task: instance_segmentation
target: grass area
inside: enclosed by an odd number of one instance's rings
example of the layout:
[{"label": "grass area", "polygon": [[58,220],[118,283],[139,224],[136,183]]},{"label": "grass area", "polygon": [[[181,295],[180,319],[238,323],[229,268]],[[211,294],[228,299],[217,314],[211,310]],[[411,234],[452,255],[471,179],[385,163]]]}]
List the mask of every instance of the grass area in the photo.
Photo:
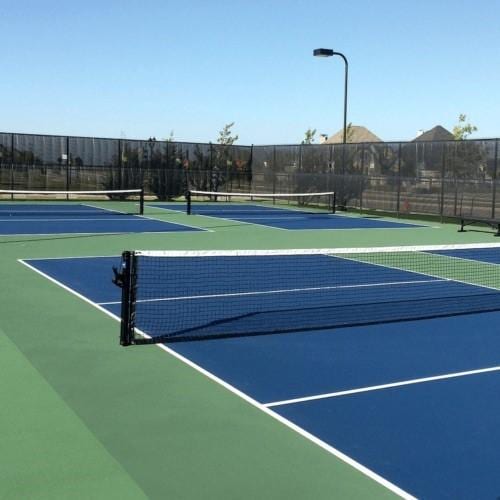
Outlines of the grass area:
[{"label": "grass area", "polygon": [[458,233],[455,225],[434,224],[429,228],[350,231],[282,231],[224,220],[172,213],[147,207],[147,217],[205,227],[213,232],[79,236],[0,237],[1,314],[0,325],[0,387],[4,403],[0,418],[4,434],[0,467],[0,498],[173,498],[177,499],[266,498],[389,498],[390,492],[173,357],[155,347],[119,348],[117,322],[17,262],[18,258],[118,255],[125,249],[191,249],[294,248],[405,245],[493,241],[491,234],[475,232]]}]

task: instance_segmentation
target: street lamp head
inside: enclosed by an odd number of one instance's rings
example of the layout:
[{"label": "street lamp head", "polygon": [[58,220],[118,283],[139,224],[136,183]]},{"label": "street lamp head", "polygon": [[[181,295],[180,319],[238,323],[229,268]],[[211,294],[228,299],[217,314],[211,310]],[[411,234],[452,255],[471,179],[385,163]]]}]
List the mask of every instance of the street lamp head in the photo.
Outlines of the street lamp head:
[{"label": "street lamp head", "polygon": [[313,56],[318,57],[329,57],[334,55],[334,51],[331,49],[319,48],[313,50]]}]

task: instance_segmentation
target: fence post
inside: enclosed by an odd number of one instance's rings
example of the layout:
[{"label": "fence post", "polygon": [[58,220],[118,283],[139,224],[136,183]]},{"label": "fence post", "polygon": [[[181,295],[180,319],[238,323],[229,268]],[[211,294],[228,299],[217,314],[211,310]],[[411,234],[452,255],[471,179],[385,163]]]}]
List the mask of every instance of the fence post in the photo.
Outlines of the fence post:
[{"label": "fence post", "polygon": [[[71,184],[70,175],[70,158],[69,143],[70,139],[68,135],[66,138],[66,190],[69,191],[70,189],[70,182]],[[67,193],[66,197],[67,201],[69,199],[69,195]]]},{"label": "fence post", "polygon": [[[207,190],[209,191],[213,191],[212,185],[213,181],[212,178],[213,172],[213,146],[211,142],[209,144],[209,173],[208,186],[209,186]],[[210,196],[210,201],[212,201],[212,199]]]},{"label": "fence post", "polygon": [[400,215],[400,205],[401,183],[401,171],[402,151],[402,147],[401,143],[399,143],[398,150],[398,161],[397,182],[397,195],[396,206],[397,216],[399,219]]},{"label": "fence post", "polygon": [[444,202],[445,172],[446,154],[446,143],[443,143],[442,159],[441,176],[440,202],[440,220],[441,224],[443,222]]},{"label": "fence post", "polygon": [[493,219],[495,218],[496,204],[496,188],[497,178],[498,156],[498,139],[496,139],[495,142],[495,150],[494,169],[492,178],[493,182],[492,202],[491,217]]},{"label": "fence post", "polygon": [[245,181],[249,188],[249,191],[253,191],[253,187],[254,183],[253,178],[253,155],[254,145],[252,144],[250,148],[250,155],[247,163],[246,172],[246,177]]},{"label": "fence post", "polygon": [[335,185],[333,177],[333,157],[332,144],[328,145],[329,151],[328,172],[328,186],[327,191],[335,191]]},{"label": "fence post", "polygon": [[[118,138],[118,189],[123,189],[122,184],[122,170],[123,166],[122,163],[122,140]],[[113,181],[112,184],[113,189],[115,184]]]},{"label": "fence post", "polygon": [[[273,185],[273,191],[272,189],[273,195],[276,191],[276,170],[275,172],[276,164],[276,145],[274,145],[273,148],[273,158],[272,165]],[[275,202],[275,198],[273,198],[273,205]]]},{"label": "fence post", "polygon": [[[365,173],[365,151],[366,145],[364,142],[361,146],[361,175],[359,179],[357,180],[359,183],[360,188],[359,191],[359,208],[360,214],[362,214],[363,208],[363,195],[364,191]],[[366,178],[368,178],[368,175],[366,175]]]},{"label": "fence post", "polygon": [[[11,166],[10,185],[10,189],[13,190],[14,188],[14,135],[12,132],[11,137]],[[13,194],[11,194],[11,195],[11,200],[15,199]]]}]

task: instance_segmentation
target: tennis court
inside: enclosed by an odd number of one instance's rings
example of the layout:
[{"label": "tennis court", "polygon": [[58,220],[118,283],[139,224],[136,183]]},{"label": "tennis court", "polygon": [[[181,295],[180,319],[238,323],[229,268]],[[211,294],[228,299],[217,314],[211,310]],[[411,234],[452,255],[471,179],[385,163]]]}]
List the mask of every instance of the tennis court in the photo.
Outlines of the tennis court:
[{"label": "tennis court", "polygon": [[[103,234],[189,231],[200,230],[197,228],[173,223],[143,216],[143,194],[141,190],[124,190],[83,192],[59,191],[28,191],[0,190],[0,235],[16,236],[20,235],[95,234]],[[74,199],[77,195],[81,198],[89,197],[94,199],[82,200]],[[126,200],[129,195],[136,196],[137,200]],[[123,200],[112,199],[120,196]],[[39,198],[47,198],[40,202]]]},{"label": "tennis court", "polygon": [[[380,217],[354,217],[347,215],[334,214],[317,211],[312,212],[295,207],[264,205],[266,204],[241,203],[227,203],[223,201],[218,202],[193,204],[193,214],[208,217],[233,220],[243,223],[260,225],[268,227],[286,230],[308,230],[312,229],[319,230],[351,229],[403,229],[424,227],[419,224],[386,220]],[[149,206],[161,209],[182,212],[186,212],[186,204],[155,204]]]},{"label": "tennis court", "polygon": [[[262,410],[274,416],[373,479],[403,497],[493,498],[500,486],[497,473],[500,461],[496,452],[500,437],[497,421],[499,413],[499,341],[496,324],[500,319],[500,245],[490,244],[433,246],[411,249],[352,249],[233,252],[147,252],[139,255],[137,291],[136,326],[142,332],[159,340],[185,340],[163,347]],[[119,320],[121,291],[111,283],[111,268],[121,269],[121,257],[108,257],[23,260],[23,264]]]},{"label": "tennis court", "polygon": [[[42,491],[44,497],[173,498],[291,498],[494,497],[499,490],[498,427],[500,284],[500,247],[487,232],[458,233],[455,225],[433,224],[334,214],[309,206],[300,217],[344,221],[333,239],[329,231],[291,231],[242,219],[254,207],[295,219],[299,206],[286,204],[238,203],[212,203],[233,214],[229,217],[188,215],[184,204],[147,204],[144,217],[137,199],[40,202],[3,200],[0,227],[16,227],[11,233],[1,235],[2,364],[6,372],[0,383],[10,405],[3,411],[9,433],[3,487],[7,495]],[[137,291],[130,317],[122,314],[123,285],[127,269]],[[155,342],[159,344],[124,348],[119,345],[121,315],[127,320],[128,343]],[[120,235],[117,224],[133,224],[157,223],[158,230],[129,230]],[[367,222],[388,223],[391,231],[361,226]],[[31,238],[11,238],[30,226]],[[223,217],[236,222],[221,225]]]}]

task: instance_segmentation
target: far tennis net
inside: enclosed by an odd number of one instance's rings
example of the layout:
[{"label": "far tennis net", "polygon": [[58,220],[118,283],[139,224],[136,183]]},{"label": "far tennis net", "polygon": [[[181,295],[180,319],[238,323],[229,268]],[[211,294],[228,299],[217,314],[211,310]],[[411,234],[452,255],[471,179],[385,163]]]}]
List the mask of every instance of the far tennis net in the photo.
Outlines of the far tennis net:
[{"label": "far tennis net", "polygon": [[272,250],[196,251],[144,251],[124,252],[121,270],[115,270],[115,283],[122,287],[122,306],[121,345],[144,344],[316,330],[350,326],[423,319],[500,310],[500,244],[471,244],[406,247],[318,249]]},{"label": "far tennis net", "polygon": [[274,210],[285,209],[301,212],[314,213],[335,212],[335,192],[278,193],[226,192],[190,190],[186,193],[187,205],[187,214],[200,214],[200,215],[226,212],[232,215],[240,213],[247,215],[255,215],[261,213],[268,214]]},{"label": "far tennis net", "polygon": [[38,216],[45,216],[72,215],[76,216],[122,214],[144,214],[144,191],[140,189],[128,189],[126,190],[61,191],[47,190],[0,190],[0,216],[12,216],[16,215],[25,216],[29,215]]}]

